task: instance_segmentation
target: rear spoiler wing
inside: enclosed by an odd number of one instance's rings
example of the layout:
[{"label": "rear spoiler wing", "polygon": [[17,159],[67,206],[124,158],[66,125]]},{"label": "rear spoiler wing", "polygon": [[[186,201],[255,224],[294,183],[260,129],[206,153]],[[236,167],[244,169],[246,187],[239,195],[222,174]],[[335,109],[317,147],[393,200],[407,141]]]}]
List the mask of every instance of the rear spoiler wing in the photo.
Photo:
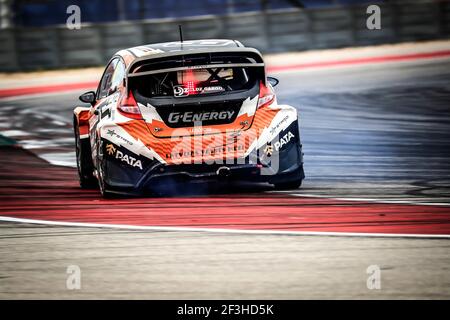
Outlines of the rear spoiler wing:
[{"label": "rear spoiler wing", "polygon": [[193,69],[213,68],[226,67],[264,67],[264,63],[231,63],[229,64],[217,64],[197,65],[180,67],[172,68],[168,68],[149,71],[132,73],[133,74],[128,74],[128,78],[154,74],[169,72],[186,70]]},{"label": "rear spoiler wing", "polygon": [[[154,74],[175,71],[203,68],[226,67],[257,67],[264,68],[264,79],[265,77],[265,65],[261,53],[257,50],[253,48],[229,48],[225,49],[221,48],[221,49],[196,50],[172,51],[154,54],[140,58],[135,59],[128,67],[126,73],[126,86],[128,92],[128,79],[134,77]],[[178,66],[171,68],[166,68],[140,72],[136,72],[137,68],[145,64],[145,62],[159,61],[163,61],[169,58],[179,57],[184,61],[185,58],[193,57],[194,56],[209,55],[210,57],[228,53],[240,55],[250,58],[255,62],[241,63],[217,64],[186,65]]]}]

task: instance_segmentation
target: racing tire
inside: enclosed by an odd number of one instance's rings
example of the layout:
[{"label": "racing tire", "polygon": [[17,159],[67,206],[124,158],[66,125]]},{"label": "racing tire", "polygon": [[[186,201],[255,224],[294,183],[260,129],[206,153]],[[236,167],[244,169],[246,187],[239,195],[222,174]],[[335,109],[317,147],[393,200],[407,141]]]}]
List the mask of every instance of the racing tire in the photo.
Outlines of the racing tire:
[{"label": "racing tire", "polygon": [[76,158],[80,187],[84,189],[93,189],[97,188],[97,180],[93,174],[93,165],[91,157],[91,152],[89,142],[89,140],[84,140],[80,139],[79,128],[76,119],[74,119],[74,132],[75,138]]},{"label": "racing tire", "polygon": [[276,190],[292,190],[300,188],[302,184],[302,179],[299,179],[297,180],[286,182],[275,183],[274,186]]}]

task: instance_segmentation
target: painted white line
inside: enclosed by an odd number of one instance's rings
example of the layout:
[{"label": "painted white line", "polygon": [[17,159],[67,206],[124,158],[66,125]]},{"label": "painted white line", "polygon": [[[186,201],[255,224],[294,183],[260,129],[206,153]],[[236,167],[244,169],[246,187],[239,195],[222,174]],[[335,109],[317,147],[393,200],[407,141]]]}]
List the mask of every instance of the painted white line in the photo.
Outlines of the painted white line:
[{"label": "painted white line", "polygon": [[16,137],[20,137],[32,135],[28,132],[27,132],[20,130],[6,130],[4,131],[0,131],[0,134],[11,138]]},{"label": "painted white line", "polygon": [[11,111],[17,108],[15,107],[17,106],[8,105],[6,106],[1,106],[0,111]]},{"label": "painted white line", "polygon": [[342,201],[367,202],[371,202],[383,204],[404,204],[413,205],[436,206],[441,206],[450,207],[450,203],[436,202],[437,203],[429,202],[420,202],[404,200],[384,199],[367,198],[347,197],[342,197],[330,195],[318,195],[312,194],[292,193],[292,191],[266,191],[269,193],[278,193],[287,194],[291,196],[303,197],[320,198]]},{"label": "painted white line", "polygon": [[38,224],[56,226],[78,227],[101,228],[135,230],[155,231],[176,232],[198,232],[217,233],[240,234],[269,235],[280,235],[303,236],[323,236],[368,237],[397,238],[422,238],[445,239],[450,239],[450,234],[435,234],[431,235],[419,234],[402,234],[380,233],[362,233],[340,232],[299,231],[260,230],[243,230],[235,229],[213,228],[174,227],[154,226],[140,226],[128,225],[108,224],[94,223],[72,222],[65,222],[44,220],[40,220],[0,216],[0,221],[8,222],[21,223]]},{"label": "painted white line", "polygon": [[75,152],[62,152],[64,153],[56,152],[52,152],[50,153],[40,153],[39,156],[42,160],[43,159],[53,165],[60,166],[75,168],[77,167],[76,160],[76,156]]},{"label": "painted white line", "polygon": [[56,120],[52,120],[54,121],[52,123],[58,126],[65,126],[68,124],[65,122],[60,121]]},{"label": "painted white line", "polygon": [[56,123],[57,123],[62,126],[63,125],[71,125],[71,123],[66,117],[43,110],[34,108],[32,109],[22,109],[18,111],[22,114],[31,114],[36,117],[48,118],[53,120],[55,124]]}]

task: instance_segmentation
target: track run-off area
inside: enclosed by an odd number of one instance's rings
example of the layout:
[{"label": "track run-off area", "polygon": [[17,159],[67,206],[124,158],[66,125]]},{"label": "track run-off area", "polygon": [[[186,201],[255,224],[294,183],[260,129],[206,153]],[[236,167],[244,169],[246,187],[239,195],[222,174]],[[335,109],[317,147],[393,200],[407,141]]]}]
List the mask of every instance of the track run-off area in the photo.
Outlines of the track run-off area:
[{"label": "track run-off area", "polygon": [[[295,106],[299,109],[306,178],[299,190],[276,192],[269,185],[223,184],[177,186],[158,195],[136,198],[102,199],[97,190],[81,190],[78,185],[73,146],[71,112],[81,91],[76,86],[67,91],[48,92],[0,99],[0,133],[6,142],[0,147],[0,218],[1,224],[0,297],[40,297],[71,296],[64,288],[65,266],[69,263],[85,266],[89,281],[79,297],[222,298],[449,297],[450,223],[450,54],[409,53],[407,59],[377,57],[356,62],[305,66],[300,63],[292,68],[272,68],[272,74],[281,80],[277,90],[279,102]],[[366,267],[379,264],[389,280],[378,294],[366,289]],[[20,282],[21,275],[30,280],[28,284]],[[44,271],[46,263],[55,274]],[[100,272],[110,273],[103,279]]]},{"label": "track run-off area", "polygon": [[[1,177],[5,185],[1,191],[2,206],[0,219],[4,221],[36,223],[51,225],[105,227],[143,230],[231,232],[260,234],[325,235],[428,237],[450,238],[450,208],[445,206],[392,203],[387,204],[374,202],[331,199],[316,197],[295,196],[284,193],[269,193],[261,186],[204,186],[196,187],[193,183],[188,187],[194,191],[189,195],[181,191],[174,195],[173,190],[167,195],[130,199],[101,199],[97,190],[79,190],[75,170],[57,166],[53,166],[23,150],[13,148],[2,152],[7,156],[0,160]],[[232,188],[234,194],[226,193],[228,188]]]}]

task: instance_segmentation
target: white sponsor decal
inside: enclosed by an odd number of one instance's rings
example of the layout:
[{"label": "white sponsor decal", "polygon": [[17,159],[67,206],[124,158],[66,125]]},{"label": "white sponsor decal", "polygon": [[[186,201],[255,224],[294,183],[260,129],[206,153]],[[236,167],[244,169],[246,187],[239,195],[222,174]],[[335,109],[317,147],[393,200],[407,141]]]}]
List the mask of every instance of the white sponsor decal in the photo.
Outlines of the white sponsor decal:
[{"label": "white sponsor decal", "polygon": [[115,137],[123,141],[129,145],[133,145],[133,142],[125,138],[119,134],[113,129],[107,129],[107,134],[111,136],[111,137]]},{"label": "white sponsor decal", "polygon": [[129,165],[133,167],[137,167],[141,169],[141,170],[143,169],[142,166],[141,160],[138,160],[133,157],[122,153],[121,151],[117,150],[115,158],[127,163]]},{"label": "white sponsor decal", "polygon": [[[232,44],[233,44],[234,40],[191,40],[187,41],[184,41],[182,44],[185,46],[226,46]],[[163,47],[176,47],[180,46],[180,42],[170,42],[162,44]]]},{"label": "white sponsor decal", "polygon": [[284,145],[288,143],[294,136],[294,134],[293,133],[289,131],[288,133],[283,136],[280,140],[274,143],[274,146],[276,151],[280,150],[283,146]]},{"label": "white sponsor decal", "polygon": [[145,55],[155,54],[159,53],[161,53],[165,52],[159,49],[155,49],[143,46],[138,46],[140,47],[135,47],[127,49],[127,50],[132,52],[132,53],[138,57],[141,57]]},{"label": "white sponsor decal", "polygon": [[108,130],[114,130],[116,134],[118,134],[125,139],[120,139],[116,137],[114,143],[119,146],[123,147],[129,151],[133,154],[151,159],[156,159],[160,162],[165,163],[165,160],[158,155],[153,149],[147,146],[138,138],[137,139],[132,136],[125,130],[119,126],[112,126],[113,122],[110,120],[104,122],[104,124],[101,128],[101,137],[106,139],[110,141],[112,135],[108,134]]},{"label": "white sponsor decal", "polygon": [[196,87],[192,87],[180,85],[178,85],[173,87],[174,95],[176,97],[188,96],[191,94],[206,93],[221,92],[225,91],[223,87],[219,86]]},{"label": "white sponsor decal", "polygon": [[270,128],[270,134],[275,134],[284,123],[289,120],[289,115],[286,115],[280,122]]},{"label": "white sponsor decal", "polygon": [[236,111],[225,111],[215,112],[217,111],[197,113],[191,112],[183,112],[185,113],[176,112],[170,113],[168,119],[169,123],[174,123],[183,122],[187,123],[191,122],[195,122],[211,120],[215,120],[222,119],[220,120],[228,119],[228,120],[232,118],[235,112]]}]

